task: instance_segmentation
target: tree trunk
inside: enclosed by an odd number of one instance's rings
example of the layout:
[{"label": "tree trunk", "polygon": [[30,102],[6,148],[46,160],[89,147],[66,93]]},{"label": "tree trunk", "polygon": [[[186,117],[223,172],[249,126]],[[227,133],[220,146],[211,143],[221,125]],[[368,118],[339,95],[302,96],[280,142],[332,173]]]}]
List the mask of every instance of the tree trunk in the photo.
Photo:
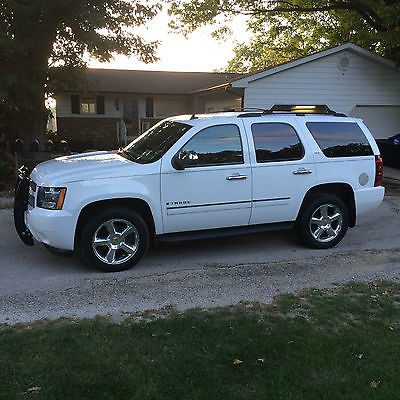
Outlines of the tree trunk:
[{"label": "tree trunk", "polygon": [[24,149],[25,151],[29,150],[31,142],[38,139],[40,143],[40,149],[44,150],[45,146],[47,115],[47,111],[44,104],[45,100],[44,89],[37,87],[40,85],[33,85],[32,89],[23,91],[23,96],[26,96],[23,103],[9,115],[5,129],[9,142],[13,143],[18,137],[24,141]]}]

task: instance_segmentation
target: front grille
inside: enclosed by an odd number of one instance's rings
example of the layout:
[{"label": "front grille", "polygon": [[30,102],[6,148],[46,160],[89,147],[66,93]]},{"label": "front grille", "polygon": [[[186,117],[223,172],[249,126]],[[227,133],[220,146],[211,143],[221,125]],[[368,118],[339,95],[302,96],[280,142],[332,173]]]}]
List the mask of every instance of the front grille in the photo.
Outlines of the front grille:
[{"label": "front grille", "polygon": [[29,194],[28,201],[29,205],[33,208],[35,207],[35,198],[37,186],[36,183],[31,180],[30,179],[29,186]]}]

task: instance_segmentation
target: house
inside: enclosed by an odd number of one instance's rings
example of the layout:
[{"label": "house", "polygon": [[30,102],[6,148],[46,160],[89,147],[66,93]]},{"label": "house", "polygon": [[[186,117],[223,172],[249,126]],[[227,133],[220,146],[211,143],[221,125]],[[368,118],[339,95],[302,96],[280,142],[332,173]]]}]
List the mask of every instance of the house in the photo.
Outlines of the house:
[{"label": "house", "polygon": [[362,118],[376,138],[386,138],[400,131],[400,73],[394,62],[353,44],[349,43],[337,47],[250,74],[142,71],[91,69],[87,70],[88,90],[84,93],[68,91],[57,94],[57,127],[60,137],[68,139],[78,151],[90,148],[114,148],[141,133],[158,121],[171,115],[219,111],[242,107],[267,109],[276,104],[326,105],[333,110],[352,116]]},{"label": "house", "polygon": [[362,118],[368,127],[376,138],[386,138],[400,132],[400,73],[394,62],[353,44],[348,43],[340,46],[270,68],[266,70],[235,79],[228,85],[231,89],[244,91],[244,107],[254,107],[269,108],[275,104],[293,104],[310,105],[321,104],[328,105],[332,110],[351,116]]},{"label": "house", "polygon": [[143,132],[157,122],[169,116],[180,114],[209,112],[226,110],[241,107],[242,95],[242,90],[236,91],[228,87],[226,83],[239,76],[239,74],[221,73],[147,71],[129,70],[89,69],[86,73],[87,89],[83,92],[65,91],[56,94],[56,101],[57,129],[59,137],[69,141],[73,150],[98,149],[116,148]]}]

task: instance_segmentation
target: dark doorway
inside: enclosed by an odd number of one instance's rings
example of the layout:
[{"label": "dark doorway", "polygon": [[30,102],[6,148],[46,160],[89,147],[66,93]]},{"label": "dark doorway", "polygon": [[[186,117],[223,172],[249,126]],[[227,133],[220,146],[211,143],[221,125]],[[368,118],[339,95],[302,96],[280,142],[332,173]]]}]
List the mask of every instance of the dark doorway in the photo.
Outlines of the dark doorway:
[{"label": "dark doorway", "polygon": [[124,99],[123,106],[123,119],[126,125],[127,131],[127,136],[138,136],[139,132],[139,125],[138,104],[138,100],[134,99]]}]

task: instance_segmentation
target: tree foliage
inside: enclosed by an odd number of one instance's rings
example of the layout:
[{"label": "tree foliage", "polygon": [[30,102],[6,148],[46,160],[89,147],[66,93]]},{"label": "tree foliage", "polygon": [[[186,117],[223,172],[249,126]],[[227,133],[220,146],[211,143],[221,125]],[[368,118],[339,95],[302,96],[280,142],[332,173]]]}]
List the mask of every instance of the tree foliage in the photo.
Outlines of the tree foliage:
[{"label": "tree foliage", "polygon": [[150,5],[146,1],[124,0],[0,0],[0,120],[7,131],[8,135],[15,133],[28,139],[39,135],[44,129],[46,118],[45,98],[69,79],[69,84],[82,81],[80,73],[85,67],[89,56],[104,61],[109,61],[115,53],[138,56],[142,61],[149,62],[155,60],[155,50],[158,42],[147,42],[135,32],[134,28],[145,24],[154,17],[160,7],[154,3]]},{"label": "tree foliage", "polygon": [[394,0],[254,0],[173,0],[169,13],[177,18],[177,22],[171,23],[172,27],[184,33],[188,34],[202,25],[211,24],[216,25],[215,36],[223,36],[230,32],[229,25],[232,18],[237,15],[248,15],[248,29],[252,35],[249,42],[237,44],[234,50],[235,54],[233,59],[229,61],[227,69],[232,72],[246,72],[264,68],[348,42],[351,42],[382,55],[386,56],[400,63],[400,0]]}]

